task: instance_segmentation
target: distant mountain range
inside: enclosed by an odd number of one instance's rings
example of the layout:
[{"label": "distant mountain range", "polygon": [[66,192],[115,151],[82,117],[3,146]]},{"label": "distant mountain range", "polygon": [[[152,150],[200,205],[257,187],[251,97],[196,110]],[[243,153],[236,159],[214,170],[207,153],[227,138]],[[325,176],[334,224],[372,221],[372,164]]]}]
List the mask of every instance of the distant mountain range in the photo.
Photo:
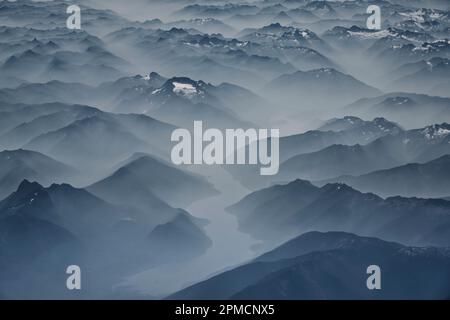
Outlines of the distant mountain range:
[{"label": "distant mountain range", "polygon": [[[119,160],[136,151],[144,151],[149,149],[149,145],[128,131],[113,118],[109,117],[95,116],[76,121],[61,129],[38,136],[26,144],[25,148],[42,152],[50,155],[65,162],[76,164],[83,167],[99,167],[106,158]],[[98,146],[103,146],[103,148],[98,148]]]},{"label": "distant mountain range", "polygon": [[[11,104],[49,104],[58,101],[68,104],[85,104],[89,101],[99,105],[105,110],[113,110],[120,113],[136,113],[148,115],[160,120],[185,127],[192,124],[194,120],[202,120],[214,127],[247,127],[252,126],[251,122],[268,122],[267,118],[271,105],[264,99],[247,89],[228,83],[223,83],[217,86],[201,81],[197,81],[184,77],[165,78],[157,73],[153,72],[146,76],[125,77],[111,82],[105,82],[101,86],[95,87],[78,84],[68,84],[56,81],[43,84],[28,84],[12,89],[0,89],[0,101]],[[85,99],[86,94],[91,98]]]},{"label": "distant mountain range", "polygon": [[[62,10],[54,15],[59,17],[59,27],[54,28],[51,32],[45,32],[42,27],[30,28],[30,25],[14,28],[2,27],[0,35],[0,42],[6,41],[11,44],[0,54],[0,70],[3,77],[8,76],[32,82],[47,82],[51,80],[56,80],[68,82],[81,82],[95,85],[99,83],[123,76],[130,71],[130,63],[109,51],[105,43],[98,37],[85,32],[73,32],[65,27],[65,3],[58,3],[56,10]],[[20,11],[23,18],[30,14],[35,18],[42,13],[42,8],[31,5],[25,8],[16,8],[22,6],[18,4],[15,9]],[[93,12],[85,11],[85,23]],[[16,10],[7,10],[3,9],[1,13]],[[32,14],[30,10],[35,10]]]},{"label": "distant mountain range", "polygon": [[447,213],[449,209],[450,203],[444,200],[438,200],[396,197],[383,199],[373,194],[360,192],[344,184],[329,184],[319,188],[306,181],[297,180],[285,185],[277,185],[251,193],[240,201],[227,209],[236,215],[241,229],[264,241],[277,244],[297,234],[311,230],[326,231],[340,231],[353,232],[363,235],[378,237],[392,241],[413,245],[424,245],[447,246],[450,240],[446,235],[450,226],[450,217]]},{"label": "distant mountain range", "polygon": [[[165,158],[169,158],[170,148],[165,141],[170,141],[170,136],[174,126],[156,120],[145,115],[125,114],[116,114],[103,112],[98,109],[79,105],[70,105],[58,103],[40,104],[42,105],[14,104],[2,113],[2,130],[0,130],[0,147],[14,149],[23,148],[46,154],[58,160],[86,170],[100,170],[107,169],[103,163],[105,159],[112,160],[118,162],[138,151],[145,152]],[[90,157],[85,157],[86,152],[90,153]],[[97,133],[91,137],[93,132]],[[110,142],[115,141],[115,145]]]},{"label": "distant mountain range", "polygon": [[167,30],[174,28],[185,29],[193,29],[203,33],[214,33],[221,34],[229,36],[235,35],[237,31],[236,29],[220,20],[208,17],[204,18],[195,18],[179,20],[167,23],[165,23],[159,19],[154,19],[143,22],[135,22],[133,25],[137,27],[153,29],[157,28]]},{"label": "distant mountain range", "polygon": [[[349,75],[347,75],[330,68],[314,70],[305,72],[299,71],[295,73],[281,76],[270,83],[265,89],[266,94],[286,104],[292,104],[293,100],[299,102],[291,108],[301,111],[303,109],[321,108],[334,109],[349,103],[360,97],[373,97],[379,95],[380,91],[363,83]],[[328,95],[333,95],[333,102],[329,100]],[[322,94],[327,91],[327,95]]]},{"label": "distant mountain range", "polygon": [[[343,148],[347,150],[347,146],[352,146],[356,144],[363,146],[385,136],[397,134],[404,130],[400,126],[383,118],[377,118],[371,121],[365,121],[359,118],[347,116],[349,117],[337,118],[324,122],[317,130],[313,130],[300,134],[283,137],[279,140],[280,149],[281,173],[273,178],[259,176],[258,171],[258,166],[235,167],[231,166],[226,168],[232,175],[244,185],[253,189],[262,186],[266,186],[274,181],[279,181],[285,179],[284,172],[290,171],[289,167],[285,168],[285,161],[288,165],[291,163],[299,163],[297,157],[304,154],[315,153],[322,155],[322,149],[325,154],[327,148]],[[293,170],[288,174],[299,175],[301,171]],[[306,172],[313,169],[313,165],[308,165]],[[334,166],[345,165],[345,163],[340,164],[338,160]],[[335,161],[337,157],[330,157],[329,161]],[[286,162],[291,159],[292,157],[292,161]]]},{"label": "distant mountain range", "polygon": [[346,117],[329,120],[316,130],[309,131],[303,134],[294,135],[281,138],[280,145],[283,150],[282,159],[288,159],[295,155],[318,151],[322,149],[335,144],[350,145],[358,144],[365,145],[381,137],[389,135],[395,135],[403,130],[400,126],[383,118],[377,118],[371,121],[365,121],[356,117]]},{"label": "distant mountain range", "polygon": [[344,108],[342,112],[349,116],[349,114],[361,117],[367,117],[371,118],[375,116],[382,116],[396,122],[405,127],[411,129],[437,123],[441,123],[450,118],[450,98],[438,97],[419,94],[400,92],[396,92],[373,98],[365,98],[357,101]]},{"label": "distant mountain range", "polygon": [[0,101],[12,104],[41,104],[59,102],[59,103],[78,104],[87,104],[87,102],[97,101],[95,98],[97,95],[94,88],[80,83],[66,83],[58,81],[51,81],[47,83],[26,83],[16,88],[4,89],[0,89]]},{"label": "distant mountain range", "polygon": [[175,207],[185,207],[194,201],[213,195],[217,193],[213,186],[202,177],[194,174],[186,173],[173,165],[146,155],[138,156],[116,171],[110,176],[88,187],[89,191],[113,203],[128,204],[128,205],[145,204],[149,202],[149,195],[153,195],[161,199]]},{"label": "distant mountain range", "polygon": [[372,192],[378,195],[385,197],[398,195],[408,197],[435,198],[439,198],[447,196],[450,192],[450,185],[448,176],[450,172],[450,155],[446,155],[442,157],[423,164],[415,163],[402,166],[391,169],[377,171],[364,175],[355,177],[351,176],[345,176],[329,180],[325,183],[336,182],[341,182],[364,192]]},{"label": "distant mountain range", "polygon": [[[290,52],[289,48],[294,49],[290,55],[287,55],[288,61],[301,69],[303,68],[337,67],[335,63],[326,56],[333,52],[333,49],[315,33],[310,30],[288,26],[281,25],[280,23],[275,23],[256,29],[245,29],[239,34],[240,40],[254,42],[269,48],[265,50],[275,47],[279,50],[283,50],[285,54]],[[306,53],[302,56],[294,56],[296,50],[297,54],[300,48]],[[302,48],[309,48],[309,51]],[[286,13],[284,17],[289,17]]]},{"label": "distant mountain range", "polygon": [[[156,73],[150,73],[145,81],[140,81],[134,86],[129,86],[117,96],[116,111],[148,114],[164,121],[183,126],[191,126],[195,120],[202,120],[213,127],[247,127],[250,123],[245,123],[243,119],[259,122],[268,111],[270,105],[260,97],[248,90],[237,86],[225,83],[218,86],[184,77],[165,78]],[[260,113],[260,116],[252,117],[252,115]],[[114,82],[111,86],[118,87]],[[125,82],[122,78],[119,82]]]},{"label": "distant mountain range", "polygon": [[[135,47],[143,60],[150,58],[160,62],[158,72],[165,74],[182,75],[195,79],[199,79],[216,84],[227,82],[249,87],[251,89],[259,88],[261,83],[285,73],[295,70],[294,65],[283,61],[278,57],[268,54],[274,50],[265,53],[264,48],[260,45],[233,39],[225,38],[219,34],[200,34],[196,31],[175,28],[168,30],[151,30],[139,28],[127,28],[108,34],[107,42],[124,43]],[[160,42],[158,47],[151,45],[156,41]],[[146,41],[140,41],[145,37]]]},{"label": "distant mountain range", "polygon": [[[384,170],[415,162],[421,163],[430,161],[450,153],[449,147],[450,127],[447,123],[429,126],[424,128],[404,131],[397,126],[380,119],[376,120],[361,127],[357,127],[348,131],[350,138],[345,139],[347,131],[342,131],[335,133],[309,132],[303,135],[285,137],[280,140],[281,153],[289,157],[282,156],[279,173],[270,177],[261,177],[254,174],[255,167],[229,169],[233,176],[247,186],[254,188],[267,186],[275,182],[287,182],[295,178],[318,181],[330,179],[345,175],[360,175],[367,174],[373,171]],[[363,139],[370,136],[375,139],[376,135],[369,134],[371,126],[378,122],[381,126],[374,132],[381,137],[369,143]],[[346,143],[356,142],[354,137],[359,137],[359,144],[350,145]],[[317,151],[312,151],[321,146],[325,147]]]},{"label": "distant mountain range", "polygon": [[[412,162],[426,162],[440,157],[449,153],[448,139],[450,126],[446,123],[439,125],[435,125],[420,129],[405,131],[400,131],[396,134],[384,136],[366,145],[355,145],[351,146],[339,145],[333,145],[316,152],[297,155],[283,162],[277,179],[282,180],[294,176],[306,179],[319,180],[342,175],[360,175],[377,170],[388,169]],[[384,157],[377,157],[381,153]]]},{"label": "distant mountain range", "polygon": [[396,80],[389,84],[389,87],[399,91],[414,92],[449,97],[450,87],[449,88],[450,67],[450,59],[434,58],[427,61],[422,61],[405,65],[400,68],[401,74],[405,74],[403,76],[399,76]]}]

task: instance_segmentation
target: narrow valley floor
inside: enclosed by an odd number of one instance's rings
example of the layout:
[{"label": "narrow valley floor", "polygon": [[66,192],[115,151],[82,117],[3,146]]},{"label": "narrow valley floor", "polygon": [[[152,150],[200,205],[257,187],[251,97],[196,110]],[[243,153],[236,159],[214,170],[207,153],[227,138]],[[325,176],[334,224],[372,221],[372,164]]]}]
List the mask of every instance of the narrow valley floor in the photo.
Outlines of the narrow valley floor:
[{"label": "narrow valley floor", "polygon": [[140,273],[128,278],[121,285],[138,292],[153,297],[161,298],[193,284],[206,279],[217,273],[245,262],[252,258],[257,254],[251,249],[258,241],[239,231],[236,217],[226,212],[224,208],[238,201],[250,192],[232,178],[225,170],[217,167],[210,167],[207,174],[209,180],[221,194],[217,196],[195,202],[187,210],[194,216],[207,219],[211,222],[204,228],[213,243],[206,253],[188,262],[166,264]]}]

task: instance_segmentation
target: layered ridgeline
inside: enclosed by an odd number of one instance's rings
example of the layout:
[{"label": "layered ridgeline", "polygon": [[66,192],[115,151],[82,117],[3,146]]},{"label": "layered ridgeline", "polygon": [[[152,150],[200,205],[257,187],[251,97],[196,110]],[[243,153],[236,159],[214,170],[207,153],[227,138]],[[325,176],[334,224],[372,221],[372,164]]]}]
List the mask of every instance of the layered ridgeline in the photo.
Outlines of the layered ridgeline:
[{"label": "layered ridgeline", "polygon": [[[165,78],[153,71],[138,85],[132,86],[122,91],[121,95],[117,95],[115,111],[131,113],[145,113],[167,122],[186,127],[191,126],[194,121],[201,120],[213,127],[225,128],[242,127],[251,127],[251,123],[267,122],[266,116],[270,107],[269,103],[249,90],[239,86],[228,83],[222,83],[216,86],[200,80],[196,81],[186,77]],[[107,90],[109,85],[103,85],[103,89]]]},{"label": "layered ridgeline", "polygon": [[[294,105],[297,110],[314,109],[320,108],[335,109],[363,97],[374,97],[380,94],[379,90],[366,84],[347,74],[342,73],[332,68],[320,68],[322,69],[307,71],[298,71],[292,74],[283,75],[275,79],[265,87],[264,92],[273,99],[287,105]],[[327,91],[327,95],[322,94]],[[334,98],[330,101],[330,96]]]},{"label": "layered ridgeline", "polygon": [[348,116],[341,118],[336,118],[326,121],[315,130],[311,130],[304,133],[287,136],[280,139],[280,148],[283,152],[279,155],[283,161],[287,160],[296,155],[319,151],[327,147],[334,145],[353,145],[357,144],[364,145],[370,143],[379,138],[389,135],[394,135],[400,133],[403,129],[399,125],[384,118],[375,118],[371,121],[363,120],[357,117]]},{"label": "layered ridgeline", "polygon": [[321,185],[328,183],[340,182],[364,192],[371,192],[384,197],[399,195],[407,197],[436,198],[444,197],[450,194],[450,156],[446,155],[434,160],[422,164],[420,163],[413,163],[391,169],[376,171],[365,175],[357,176],[343,176],[329,180],[315,183]]},{"label": "layered ridgeline", "polygon": [[[258,52],[261,54],[277,55],[276,50],[283,51],[284,59],[300,70],[317,69],[323,67],[339,68],[328,56],[335,50],[319,37],[319,35],[309,29],[297,27],[281,21],[274,23],[258,28],[247,28],[243,30],[238,34],[239,40],[245,41],[258,44]],[[284,19],[281,12],[278,18]],[[286,18],[287,16],[284,12]]]},{"label": "layered ridgeline", "polygon": [[35,181],[47,186],[54,183],[69,181],[79,175],[78,171],[72,167],[66,165],[42,154],[35,152],[24,150],[14,150],[12,151],[4,151],[0,152],[0,199],[3,199],[17,189],[17,188],[24,179]]},{"label": "layered ridgeline", "polygon": [[214,195],[218,193],[206,179],[197,175],[183,171],[171,164],[144,154],[136,154],[121,167],[110,176],[88,187],[87,190],[113,203],[142,207],[144,210],[147,206],[152,207],[150,195],[154,195],[175,207],[185,207],[197,200],[205,198]]},{"label": "layered ridgeline", "polygon": [[[279,52],[270,47],[266,50],[257,43],[252,43],[232,38],[226,38],[219,34],[202,34],[195,30],[173,28],[169,30],[153,29],[146,29],[138,27],[131,27],[112,32],[104,39],[109,43],[122,44],[136,48],[135,54],[144,62],[150,57],[154,60],[160,73],[174,75],[182,75],[195,79],[202,79],[206,82],[217,84],[224,82],[234,83],[238,85],[247,87],[253,90],[258,89],[272,79],[285,73],[289,73],[296,69],[293,64],[279,56]],[[301,51],[297,50],[296,57],[305,56]],[[158,43],[159,47],[155,47],[154,43]],[[295,51],[290,48],[292,52],[295,56]],[[185,55],[188,51],[191,55]],[[142,41],[143,37],[147,41]]]},{"label": "layered ridgeline", "polygon": [[422,127],[438,123],[446,122],[450,122],[450,99],[446,97],[432,96],[421,94],[402,92],[395,92],[372,98],[363,98],[343,108],[342,112],[347,115],[352,115],[362,117],[384,117],[398,123],[406,128],[411,129]]},{"label": "layered ridgeline", "polygon": [[[7,30],[0,37],[0,42],[14,42],[14,46],[7,47],[0,56],[2,60],[0,66],[1,78],[6,77],[16,79],[19,83],[28,82],[41,83],[56,80],[66,82],[83,83],[97,85],[103,82],[122,77],[128,73],[131,65],[128,61],[112,53],[107,46],[99,37],[91,35],[85,31],[73,32],[64,25],[50,30],[40,30],[40,28],[20,27],[7,29],[8,27],[2,26],[2,31]],[[66,20],[65,11],[66,4],[59,2],[59,8],[60,12],[56,12],[51,15],[60,17],[58,24]],[[25,18],[32,8],[23,6],[17,11],[22,12],[21,17]],[[39,15],[38,11],[46,11],[43,7],[35,7],[34,18]],[[49,13],[41,19],[48,20]],[[4,10],[12,14],[11,10]]]},{"label": "layered ridgeline", "polygon": [[393,88],[397,91],[401,91],[422,93],[437,96],[442,96],[449,97],[450,87],[450,83],[449,79],[450,75],[450,60],[446,58],[435,57],[429,60],[422,60],[418,62],[409,63],[402,66],[393,74],[398,78],[389,83],[389,87]]},{"label": "layered ridgeline", "polygon": [[[154,196],[154,207],[144,211],[136,207],[114,205],[82,189],[78,189],[66,184],[58,185],[54,184],[46,189],[37,183],[31,183],[24,180],[16,191],[0,203],[0,235],[3,240],[0,245],[0,257],[3,262],[0,268],[2,288],[9,291],[8,297],[49,298],[111,297],[116,293],[110,289],[112,284],[118,284],[121,278],[134,273],[141,269],[176,260],[189,259],[204,252],[212,243],[202,230],[205,221],[194,218],[184,210],[172,208]],[[64,270],[75,261],[84,269],[92,272],[86,272],[85,291],[71,294],[61,283],[65,283]],[[24,285],[28,288],[24,294],[23,290]]]},{"label": "layered ridgeline", "polygon": [[450,226],[450,202],[441,200],[394,197],[385,199],[373,194],[360,192],[344,184],[328,184],[320,188],[306,181],[297,180],[285,185],[276,185],[250,194],[237,203],[229,207],[228,211],[234,214],[238,218],[240,229],[269,244],[277,243],[304,232],[313,230],[324,231],[346,231],[368,236],[373,236],[410,245],[425,245],[446,246],[450,244],[449,230]]},{"label": "layered ridgeline", "polygon": [[112,165],[139,151],[145,152],[165,158],[169,157],[171,147],[167,143],[175,127],[145,115],[131,114],[115,114],[87,106],[58,103],[47,103],[43,104],[7,104],[3,106],[0,134],[0,148],[17,149],[22,148],[42,153],[55,159],[92,173],[101,174],[105,168],[105,163]]},{"label": "layered ridgeline", "polygon": [[297,155],[285,161],[280,167],[279,180],[282,181],[294,177],[310,180],[319,180],[347,174],[356,175],[368,173],[375,170],[386,169],[413,162],[424,162],[432,160],[450,153],[450,146],[448,142],[450,138],[450,125],[444,122],[443,124],[430,126],[424,128],[398,132],[397,134],[384,136],[368,144],[347,146],[343,145],[334,145],[316,152]]},{"label": "layered ridgeline", "polygon": [[[34,84],[25,84],[16,88],[8,88],[0,89],[0,101],[11,104],[42,104],[59,102],[70,104],[93,104],[101,106],[105,110],[112,110],[118,113],[128,113],[143,114],[179,126],[190,126],[194,120],[201,120],[213,127],[227,128],[238,127],[252,127],[252,123],[268,122],[267,118],[271,105],[264,99],[246,88],[224,82],[218,85],[185,77],[165,78],[154,71],[145,76],[122,77],[114,81],[105,82],[98,86],[93,86],[77,83],[68,83],[57,81]],[[6,114],[10,116],[14,114]]]},{"label": "layered ridgeline", "polygon": [[[450,252],[449,248],[411,247],[374,238],[361,237],[350,233],[338,232],[310,232],[297,237],[248,263],[189,287],[168,297],[168,299],[238,299],[250,300],[254,299],[283,300],[335,299],[339,300],[358,299],[447,299],[450,286]],[[366,285],[367,277],[366,269],[371,265],[378,265],[381,270],[381,290],[368,290]]]},{"label": "layered ridgeline", "polygon": [[[273,247],[294,237],[293,241],[254,261],[173,296],[191,298],[449,298],[447,249],[413,248],[402,245],[448,246],[450,190],[447,182],[449,141],[450,104],[448,85],[450,6],[446,0],[393,0],[378,2],[383,16],[381,30],[367,30],[367,1],[273,1],[218,3],[197,1],[136,1],[124,11],[120,1],[82,1],[80,30],[67,29],[67,0],[45,1],[0,1],[0,230],[0,298],[118,298],[143,297],[139,292],[166,292],[203,278],[232,261],[247,261],[253,241],[239,243],[239,251],[228,239],[236,227],[226,215],[218,215],[230,195],[244,197],[244,192],[218,172],[224,168],[243,185],[255,191],[229,209],[237,216],[241,230],[263,242],[260,248]],[[280,138],[280,174],[261,178],[258,166],[213,167],[203,170],[214,180],[214,187],[205,178],[170,163],[171,134],[178,126],[191,130],[194,120],[218,129],[273,128],[291,136]],[[369,292],[365,286],[367,265],[381,265],[383,290]],[[81,266],[83,291],[66,291],[67,265]],[[206,221],[194,217],[180,207],[214,220],[207,238],[203,229]],[[344,231],[383,238],[379,240],[341,233],[299,233],[313,231]],[[315,130],[300,134],[321,120],[332,118]],[[203,202],[206,197],[217,195],[216,186],[225,194]],[[403,196],[435,197],[443,200],[410,198]],[[184,277],[172,277],[175,270]]]},{"label": "layered ridgeline", "polygon": [[[383,118],[376,118],[371,121],[366,121],[356,117],[347,116],[342,118],[336,118],[326,121],[315,130],[311,130],[304,133],[286,136],[279,139],[281,169],[283,169],[284,163],[295,156],[303,154],[313,153],[334,145],[344,145],[349,146],[357,144],[365,145],[387,135],[395,135],[403,130],[400,126]],[[257,166],[248,165],[244,167],[231,166],[225,167],[233,176],[233,177],[249,188],[255,188],[268,185],[275,181],[280,181],[280,174],[273,177],[263,177],[259,176]]]},{"label": "layered ridgeline", "polygon": [[[303,134],[280,138],[280,154],[285,156],[281,157],[280,169],[277,175],[270,177],[261,177],[254,174],[255,168],[250,167],[229,169],[233,176],[243,184],[253,189],[269,186],[274,183],[289,182],[296,178],[314,181],[327,180],[346,175],[357,176],[367,174],[374,171],[390,169],[412,163],[424,163],[449,154],[450,125],[446,123],[405,131],[389,122],[377,118],[373,122],[378,130],[372,131],[366,126],[349,129],[342,127],[343,131],[322,133],[314,131]],[[336,124],[338,129],[342,124]],[[315,151],[322,146],[325,148]],[[348,117],[346,119],[358,119]]]}]

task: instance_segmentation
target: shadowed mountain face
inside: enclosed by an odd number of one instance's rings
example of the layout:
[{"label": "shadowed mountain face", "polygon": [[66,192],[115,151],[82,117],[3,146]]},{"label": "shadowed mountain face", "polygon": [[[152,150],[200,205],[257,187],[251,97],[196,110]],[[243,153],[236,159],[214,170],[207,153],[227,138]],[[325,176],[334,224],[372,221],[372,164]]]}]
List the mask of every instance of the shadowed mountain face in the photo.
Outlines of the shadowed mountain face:
[{"label": "shadowed mountain face", "polygon": [[[24,295],[19,289],[28,282],[27,297],[34,298],[44,297],[55,298],[59,296],[72,297],[57,284],[61,281],[58,270],[71,261],[77,261],[93,271],[105,270],[103,274],[88,284],[88,292],[78,297],[90,297],[103,291],[109,283],[136,271],[135,261],[139,261],[141,265],[151,266],[170,261],[188,259],[203,252],[210,245],[210,241],[203,231],[203,221],[198,221],[184,211],[172,209],[167,205],[164,219],[168,221],[159,226],[162,220],[158,215],[162,211],[141,211],[135,208],[113,205],[82,189],[77,189],[67,184],[59,185],[54,184],[48,188],[24,180],[16,191],[0,203],[0,234],[3,240],[0,246],[3,263],[0,267],[3,287],[8,288],[11,297]],[[45,284],[41,277],[33,278],[28,270],[30,266],[38,272],[45,268]],[[183,246],[183,255],[175,256],[173,254],[161,255],[160,251],[174,252]],[[24,277],[19,281],[13,281],[12,272]],[[46,290],[43,294],[38,288],[43,285]]]},{"label": "shadowed mountain face", "polygon": [[279,243],[279,239],[286,239],[296,234],[311,230],[329,231],[336,230],[358,233],[413,245],[425,245],[448,246],[450,239],[444,235],[450,224],[449,205],[448,201],[396,197],[384,199],[369,193],[362,193],[343,184],[329,184],[319,188],[306,181],[297,180],[286,185],[278,185],[252,193],[227,209],[238,217],[241,229],[268,243]]},{"label": "shadowed mountain face", "polygon": [[13,151],[4,151],[0,153],[0,199],[4,198],[11,193],[16,190],[20,183],[25,179],[37,181],[45,185],[51,184],[55,182],[62,182],[66,180],[69,180],[77,175],[78,173],[75,169],[41,154],[35,152],[23,150],[17,150]]},{"label": "shadowed mountain face", "polygon": [[[167,299],[254,299],[285,300],[336,299],[340,300],[357,299],[446,299],[450,283],[449,265],[450,261],[448,248],[420,248],[408,247],[395,243],[387,242],[374,238],[366,238],[347,233],[332,232],[328,233],[311,232],[300,236],[242,266],[215,276],[172,295]],[[366,266],[377,264],[387,274],[383,281],[382,290],[367,291],[366,282]],[[430,284],[433,289],[429,291],[419,289]],[[416,286],[410,286],[411,280],[415,281]]]},{"label": "shadowed mountain face", "polygon": [[[449,62],[450,7],[447,0],[320,1],[304,0],[223,1],[219,0],[120,0],[40,1],[0,1],[0,299],[159,299],[170,295],[175,298],[266,299],[449,299],[448,255],[450,219],[449,184],[450,127]],[[178,153],[196,161],[213,157],[230,159],[231,149],[243,139],[229,135],[249,129],[259,130],[261,141],[244,138],[248,150],[256,150],[256,164],[222,165],[175,165],[172,158],[183,141],[176,141],[175,129],[188,129],[192,143]],[[366,290],[367,265],[381,265],[383,291]],[[80,266],[82,290],[66,290],[67,266]],[[379,6],[381,27],[368,29],[368,5]],[[280,169],[272,176],[263,176],[260,169],[268,166],[263,156],[272,157],[271,167]],[[263,132],[280,132],[279,150],[263,149],[278,145]],[[203,137],[193,131],[195,121],[202,121]],[[80,9],[80,27],[69,9]],[[244,163],[255,163],[247,151]],[[413,248],[407,246],[433,246],[437,248]]]},{"label": "shadowed mountain face", "polygon": [[[122,167],[109,177],[87,188],[88,190],[114,203],[119,203],[133,205],[137,205],[149,202],[147,198],[149,194],[153,194],[176,207],[185,207],[196,200],[216,194],[214,188],[203,177],[184,172],[170,164],[162,162],[148,156],[143,156]],[[128,198],[124,196],[130,189],[133,194],[133,198]],[[142,193],[142,198],[138,197],[138,193]]]}]

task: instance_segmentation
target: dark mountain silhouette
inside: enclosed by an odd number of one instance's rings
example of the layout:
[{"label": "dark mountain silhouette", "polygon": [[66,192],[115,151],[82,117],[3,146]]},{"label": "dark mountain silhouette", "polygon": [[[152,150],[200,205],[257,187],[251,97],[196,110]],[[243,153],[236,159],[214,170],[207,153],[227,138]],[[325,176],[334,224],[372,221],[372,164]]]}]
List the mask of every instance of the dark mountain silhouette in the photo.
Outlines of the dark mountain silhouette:
[{"label": "dark mountain silhouette", "polygon": [[[4,262],[0,265],[2,284],[2,288],[9,288],[12,296],[46,297],[67,296],[68,293],[61,293],[61,284],[65,268],[75,262],[97,274],[93,279],[87,274],[86,297],[104,293],[106,288],[124,276],[132,274],[144,266],[149,267],[175,259],[173,255],[162,256],[159,251],[162,248],[174,250],[173,244],[183,241],[184,254],[176,258],[181,261],[202,253],[209,245],[209,240],[201,229],[204,222],[193,218],[185,211],[172,209],[172,218],[166,216],[170,223],[157,228],[161,220],[150,211],[142,212],[134,208],[112,205],[82,189],[77,189],[67,184],[59,185],[54,184],[48,188],[24,180],[16,191],[0,203],[0,234],[3,240],[0,246],[0,256]],[[25,294],[19,290],[24,285],[24,281],[30,284],[29,291]],[[150,236],[160,227],[168,232],[158,233],[157,237]],[[18,281],[11,281],[13,273],[24,276]],[[183,235],[176,232],[169,232],[173,223],[174,230],[186,230]],[[38,273],[29,272],[30,267]],[[34,276],[40,273],[43,277]],[[148,237],[152,239],[149,244]],[[38,290],[40,285],[42,292]]]},{"label": "dark mountain silhouette", "polygon": [[204,234],[200,227],[193,223],[187,215],[183,214],[179,214],[172,220],[165,224],[157,226],[152,230],[147,238],[149,244],[149,248],[155,252],[159,252],[161,259],[165,261],[172,260],[178,260],[202,253],[212,244],[211,240]]},{"label": "dark mountain silhouette", "polygon": [[24,179],[28,179],[33,181],[37,181],[45,185],[49,185],[55,182],[61,182],[68,181],[76,177],[78,173],[75,169],[63,163],[57,161],[39,153],[25,150],[14,150],[12,151],[4,151],[0,152],[0,199],[2,199],[17,189],[17,188]]},{"label": "dark mountain silhouette", "polygon": [[[312,232],[297,237],[272,251],[246,264],[189,287],[168,297],[168,299],[236,299],[288,300],[331,299],[343,300],[352,299],[447,299],[450,280],[449,267],[450,261],[448,249],[407,247],[399,244],[342,232],[330,232],[326,233]],[[366,270],[369,265],[378,265],[381,270],[381,290],[369,290],[366,286],[367,275]],[[424,291],[420,289],[429,284],[432,289]],[[417,286],[410,287],[413,278]]]}]

